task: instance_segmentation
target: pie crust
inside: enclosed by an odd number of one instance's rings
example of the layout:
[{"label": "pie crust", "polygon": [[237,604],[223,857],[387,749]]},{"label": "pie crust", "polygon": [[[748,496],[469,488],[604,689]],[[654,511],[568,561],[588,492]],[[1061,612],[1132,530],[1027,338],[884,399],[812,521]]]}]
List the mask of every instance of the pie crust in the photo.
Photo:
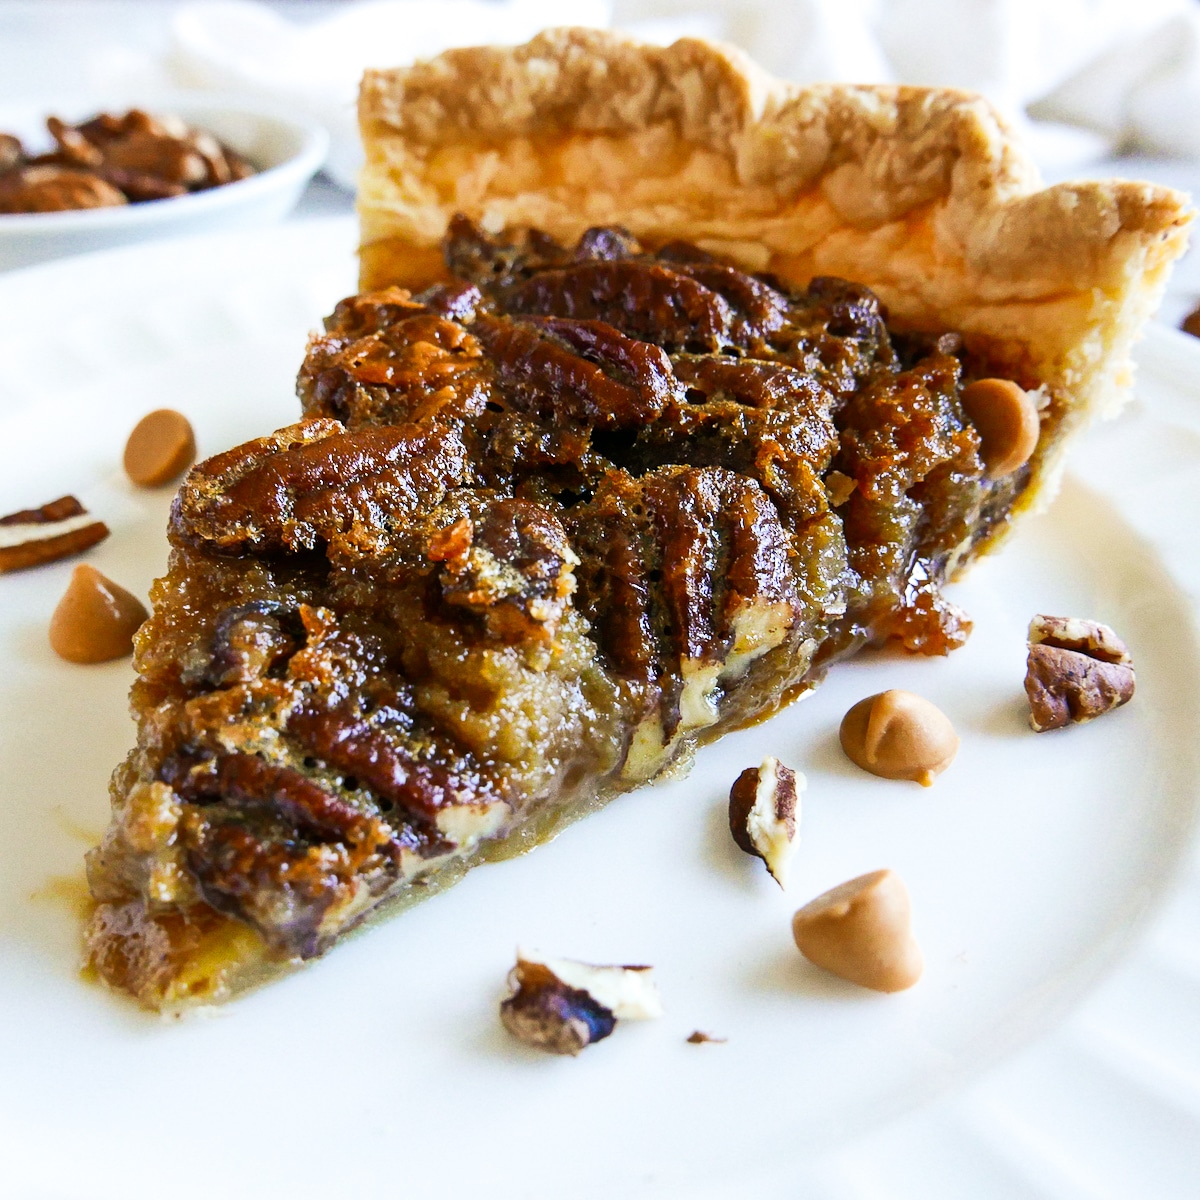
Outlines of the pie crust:
[{"label": "pie crust", "polygon": [[747,269],[803,286],[815,275],[833,275],[866,284],[885,302],[891,327],[958,331],[1004,375],[1045,391],[1052,405],[1020,509],[1042,507],[1056,492],[1065,438],[1089,419],[1114,413],[1131,393],[1133,343],[1161,297],[1172,262],[1184,252],[1194,211],[1185,195],[1163,186],[1123,180],[1083,181],[1041,188],[1037,169],[997,111],[979,95],[948,89],[830,84],[802,87],[774,79],[735,48],[691,38],[660,48],[605,31],[565,28],[548,31],[522,46],[457,49],[411,67],[366,72],[360,94],[360,124],[367,157],[359,188],[361,287],[422,287],[446,275],[439,247],[452,215],[462,212],[491,233],[534,226],[569,244],[591,225],[622,225],[649,247],[681,238]]}]

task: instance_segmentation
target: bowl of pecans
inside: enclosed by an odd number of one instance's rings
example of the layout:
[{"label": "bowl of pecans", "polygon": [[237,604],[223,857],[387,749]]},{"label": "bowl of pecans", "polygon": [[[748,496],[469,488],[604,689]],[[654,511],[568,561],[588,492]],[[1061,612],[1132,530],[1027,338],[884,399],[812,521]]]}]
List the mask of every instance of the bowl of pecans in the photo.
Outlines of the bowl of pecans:
[{"label": "bowl of pecans", "polygon": [[26,106],[0,108],[0,271],[128,242],[268,224],[286,217],[324,160],[329,140],[323,128],[303,118],[208,98],[177,98],[149,107],[113,107],[106,111],[68,107],[56,114]]}]

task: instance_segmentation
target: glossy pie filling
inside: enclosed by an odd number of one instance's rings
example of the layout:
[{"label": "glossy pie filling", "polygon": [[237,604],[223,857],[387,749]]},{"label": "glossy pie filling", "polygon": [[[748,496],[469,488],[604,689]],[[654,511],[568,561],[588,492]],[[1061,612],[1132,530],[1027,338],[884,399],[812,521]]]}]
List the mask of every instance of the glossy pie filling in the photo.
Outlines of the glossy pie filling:
[{"label": "glossy pie filling", "polygon": [[88,935],[93,965],[104,979],[155,1007],[215,999],[284,965],[319,954],[383,903],[426,895],[483,857],[528,849],[568,820],[685,759],[694,743],[761,716],[817,681],[833,658],[893,637],[915,652],[943,654],[966,639],[970,621],[941,595],[941,582],[1006,516],[1029,476],[1026,468],[996,483],[984,477],[977,436],[958,402],[963,380],[981,372],[955,336],[890,334],[877,299],[863,286],[821,278],[799,293],[676,243],[649,254],[619,229],[593,229],[567,248],[534,231],[513,244],[491,239],[460,218],[452,224],[444,249],[453,280],[415,296],[395,288],[343,300],[310,346],[298,380],[304,421],[201,463],[181,488],[170,519],[171,562],[137,642],[139,745],[114,775],[114,823],[88,863],[96,910]]}]

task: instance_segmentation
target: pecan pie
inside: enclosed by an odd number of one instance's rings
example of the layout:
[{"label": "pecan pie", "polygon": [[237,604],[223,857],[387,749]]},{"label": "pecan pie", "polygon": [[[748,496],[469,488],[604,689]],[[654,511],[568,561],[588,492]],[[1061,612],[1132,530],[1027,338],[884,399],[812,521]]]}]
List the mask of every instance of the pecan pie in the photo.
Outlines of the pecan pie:
[{"label": "pecan pie", "polygon": [[[1069,224],[1063,192],[1027,197],[1042,226],[1004,221],[1021,184],[1021,162],[983,103],[954,93],[769,86],[722,50],[694,41],[656,50],[597,33],[558,31],[517,49],[453,52],[406,71],[368,76],[364,88],[364,293],[341,302],[310,346],[298,380],[304,420],[198,465],[171,511],[171,562],[137,642],[139,744],[113,778],[114,822],[88,863],[97,908],[88,935],[100,976],[156,1008],[212,1000],[321,952],[370,914],[431,893],[485,858],[516,853],[685,757],[696,743],[757,718],[815,684],[836,658],[892,637],[917,653],[944,654],[966,639],[970,620],[941,594],[944,581],[999,537],[1053,475],[1062,438],[1083,412],[1110,397],[1132,336],[1181,244],[1188,216],[1172,192],[1114,184],[1108,209],[1081,184],[1082,231]],[[960,401],[965,384],[999,374],[1042,398],[1039,445],[1029,462],[997,478],[984,467],[980,436]],[[969,192],[989,226],[964,222]]]}]

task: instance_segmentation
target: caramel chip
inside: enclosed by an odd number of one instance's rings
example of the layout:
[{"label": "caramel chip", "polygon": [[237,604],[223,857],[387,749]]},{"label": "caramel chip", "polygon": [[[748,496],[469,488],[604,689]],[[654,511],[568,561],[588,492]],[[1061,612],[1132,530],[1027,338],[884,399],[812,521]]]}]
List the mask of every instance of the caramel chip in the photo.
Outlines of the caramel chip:
[{"label": "caramel chip", "polygon": [[193,463],[197,452],[192,427],[184,415],[172,409],[159,409],[148,414],[140,420],[131,433],[125,448],[123,462],[126,473],[135,484],[144,487],[155,487],[169,482],[177,477]]},{"label": "caramel chip", "polygon": [[1031,396],[1017,384],[1009,380],[983,377],[962,388],[961,405],[981,438],[980,456],[985,466],[988,477],[995,479],[1012,474],[1027,462],[1036,448],[1040,432],[1040,420],[1038,410]]},{"label": "caramel chip", "polygon": [[49,638],[52,649],[65,660],[76,663],[99,663],[131,654],[134,634],[149,614],[140,600],[89,565],[81,564],[74,569],[68,588],[56,608],[50,622]]},{"label": "caramel chip", "polygon": [[923,972],[923,957],[911,930],[911,910],[909,894],[901,878],[892,871],[884,869],[860,876],[825,892],[799,910],[793,918],[793,937],[800,952],[815,965],[861,986],[883,992],[903,991],[917,982]]},{"label": "caramel chip", "polygon": [[865,698],[853,706],[844,717],[839,732],[840,743],[847,756],[859,767],[882,778],[913,781],[927,786],[952,763],[959,746],[959,739],[949,719],[931,702],[913,693],[898,688]]}]

